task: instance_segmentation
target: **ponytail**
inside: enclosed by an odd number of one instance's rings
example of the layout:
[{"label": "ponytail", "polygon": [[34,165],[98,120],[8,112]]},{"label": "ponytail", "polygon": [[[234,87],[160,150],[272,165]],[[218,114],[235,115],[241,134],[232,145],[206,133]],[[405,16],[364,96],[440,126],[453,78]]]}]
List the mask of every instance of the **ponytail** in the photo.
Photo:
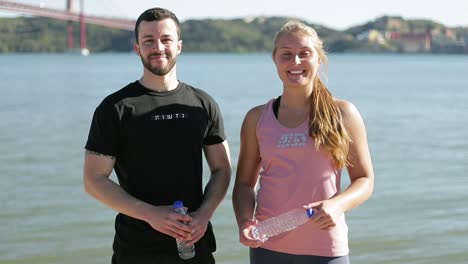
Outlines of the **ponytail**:
[{"label": "ponytail", "polygon": [[311,99],[310,120],[309,135],[314,139],[316,148],[322,147],[326,152],[330,154],[335,167],[340,169],[348,165],[349,165],[348,155],[351,139],[344,125],[343,118],[340,110],[334,101],[333,97],[329,91],[318,76],[314,82],[314,87],[312,91]]}]

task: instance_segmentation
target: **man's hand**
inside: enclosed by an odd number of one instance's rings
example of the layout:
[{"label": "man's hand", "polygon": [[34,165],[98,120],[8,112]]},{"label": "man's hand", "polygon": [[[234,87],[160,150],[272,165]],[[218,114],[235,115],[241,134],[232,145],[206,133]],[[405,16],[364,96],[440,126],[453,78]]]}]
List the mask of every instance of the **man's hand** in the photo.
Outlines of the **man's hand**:
[{"label": "man's hand", "polygon": [[147,213],[146,221],[156,230],[162,233],[166,234],[179,240],[185,241],[191,239],[194,229],[189,225],[183,223],[189,223],[194,219],[188,215],[183,215],[178,213],[174,211],[172,205],[167,206],[154,206],[152,210]]},{"label": "man's hand", "polygon": [[209,218],[207,217],[202,213],[198,211],[197,211],[190,213],[190,215],[192,217],[192,221],[188,224],[192,229],[192,233],[190,238],[189,238],[185,241],[188,246],[192,245],[199,241],[204,235],[206,232],[208,226]]}]

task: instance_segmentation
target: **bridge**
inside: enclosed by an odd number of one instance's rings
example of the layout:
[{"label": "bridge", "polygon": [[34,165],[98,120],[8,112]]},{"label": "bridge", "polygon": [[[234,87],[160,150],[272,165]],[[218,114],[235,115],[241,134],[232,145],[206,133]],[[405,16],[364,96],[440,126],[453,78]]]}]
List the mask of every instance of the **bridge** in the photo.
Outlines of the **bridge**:
[{"label": "bridge", "polygon": [[103,17],[84,14],[83,10],[84,4],[84,0],[80,0],[80,12],[75,12],[72,10],[73,0],[66,0],[66,9],[64,10],[49,8],[42,4],[38,4],[34,5],[21,3],[13,1],[8,1],[0,0],[0,10],[4,10],[18,13],[44,17],[67,21],[67,47],[70,51],[74,50],[73,43],[73,27],[72,22],[79,22],[80,26],[80,50],[83,55],[89,54],[89,50],[87,49],[86,38],[86,23],[112,28],[124,30],[133,31],[135,24],[135,20],[124,19],[108,17]]}]

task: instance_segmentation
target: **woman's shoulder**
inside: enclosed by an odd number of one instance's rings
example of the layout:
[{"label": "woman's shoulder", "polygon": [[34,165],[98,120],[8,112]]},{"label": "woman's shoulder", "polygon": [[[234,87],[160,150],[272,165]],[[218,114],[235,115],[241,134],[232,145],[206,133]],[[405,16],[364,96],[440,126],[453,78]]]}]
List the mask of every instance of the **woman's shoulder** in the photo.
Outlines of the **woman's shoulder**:
[{"label": "woman's shoulder", "polygon": [[269,100],[269,101],[264,104],[258,105],[252,108],[247,112],[246,117],[247,118],[254,118],[258,119],[269,105],[274,103],[273,102],[278,98],[276,97]]},{"label": "woman's shoulder", "polygon": [[248,111],[245,116],[244,122],[249,122],[257,123],[261,116],[263,112],[266,107],[266,104],[262,104],[254,107],[249,110]]},{"label": "woman's shoulder", "polygon": [[247,112],[243,121],[243,126],[242,124],[243,129],[254,130],[255,130],[262,116],[262,115],[268,104],[268,103],[260,105],[259,105],[252,108]]},{"label": "woman's shoulder", "polygon": [[349,101],[342,99],[338,98],[334,98],[334,101],[340,110],[344,118],[351,118],[356,116],[360,116],[359,112],[355,105]]},{"label": "woman's shoulder", "polygon": [[335,98],[334,99],[334,100],[336,104],[339,108],[346,128],[352,130],[353,130],[357,127],[364,127],[364,125],[363,120],[359,111],[356,106],[352,103],[346,100]]},{"label": "woman's shoulder", "polygon": [[266,107],[266,104],[261,104],[263,105],[258,105],[252,108],[247,112],[246,116],[250,116],[249,115],[253,116],[257,116],[261,115],[261,114]]}]

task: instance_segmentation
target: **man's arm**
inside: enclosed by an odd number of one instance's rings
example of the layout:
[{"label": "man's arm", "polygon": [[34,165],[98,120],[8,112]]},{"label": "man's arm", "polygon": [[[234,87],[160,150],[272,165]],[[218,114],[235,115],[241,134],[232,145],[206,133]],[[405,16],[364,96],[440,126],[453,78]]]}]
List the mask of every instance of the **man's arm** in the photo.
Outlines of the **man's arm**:
[{"label": "man's arm", "polygon": [[147,222],[155,229],[161,232],[178,239],[186,239],[193,229],[181,223],[181,221],[192,221],[191,217],[186,215],[181,215],[174,212],[171,206],[154,206],[144,202],[130,195],[117,184],[109,178],[115,165],[115,157],[104,155],[86,150],[84,160],[84,185],[86,192],[99,201],[114,210],[124,214]]},{"label": "man's arm", "polygon": [[192,244],[198,241],[205,234],[209,220],[210,220],[214,212],[224,198],[230,182],[231,172],[231,164],[229,151],[229,147],[227,141],[217,144],[205,146],[204,151],[207,162],[211,172],[210,180],[208,182],[205,188],[203,201],[201,207],[196,211],[190,214],[193,218],[189,225],[195,230],[192,234],[192,239],[188,241],[188,244]]}]

